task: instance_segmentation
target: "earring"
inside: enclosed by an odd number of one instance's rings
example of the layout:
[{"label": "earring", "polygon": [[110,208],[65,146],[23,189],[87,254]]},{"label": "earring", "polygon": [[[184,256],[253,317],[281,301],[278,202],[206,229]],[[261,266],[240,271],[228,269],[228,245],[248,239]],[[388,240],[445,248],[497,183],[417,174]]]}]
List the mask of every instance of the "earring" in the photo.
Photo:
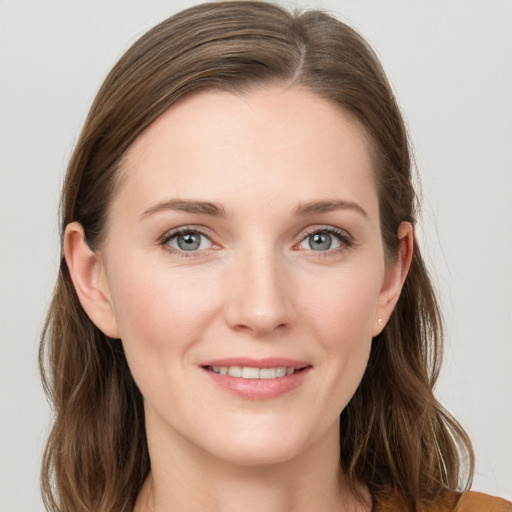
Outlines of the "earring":
[{"label": "earring", "polygon": [[379,325],[383,325],[384,322],[382,318],[380,318],[377,320]]}]

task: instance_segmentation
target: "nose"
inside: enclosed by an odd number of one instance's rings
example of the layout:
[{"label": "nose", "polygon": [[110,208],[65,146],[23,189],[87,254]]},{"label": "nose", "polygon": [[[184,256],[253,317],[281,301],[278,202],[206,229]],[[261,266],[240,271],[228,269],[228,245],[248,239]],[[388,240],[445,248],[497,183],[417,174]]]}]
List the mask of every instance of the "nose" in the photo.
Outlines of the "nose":
[{"label": "nose", "polygon": [[292,281],[286,269],[286,264],[270,251],[241,255],[230,269],[226,281],[224,312],[226,320],[230,327],[236,330],[249,332],[258,337],[262,337],[290,326],[295,321],[295,311],[293,299]]}]

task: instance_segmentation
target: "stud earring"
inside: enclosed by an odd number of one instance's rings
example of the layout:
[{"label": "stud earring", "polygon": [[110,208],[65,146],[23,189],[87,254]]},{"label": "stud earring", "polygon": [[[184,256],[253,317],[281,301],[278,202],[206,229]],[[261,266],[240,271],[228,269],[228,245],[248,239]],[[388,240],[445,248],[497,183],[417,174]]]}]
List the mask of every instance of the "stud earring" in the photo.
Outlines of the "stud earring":
[{"label": "stud earring", "polygon": [[380,318],[377,320],[379,325],[383,325],[383,321],[384,322],[382,318]]}]

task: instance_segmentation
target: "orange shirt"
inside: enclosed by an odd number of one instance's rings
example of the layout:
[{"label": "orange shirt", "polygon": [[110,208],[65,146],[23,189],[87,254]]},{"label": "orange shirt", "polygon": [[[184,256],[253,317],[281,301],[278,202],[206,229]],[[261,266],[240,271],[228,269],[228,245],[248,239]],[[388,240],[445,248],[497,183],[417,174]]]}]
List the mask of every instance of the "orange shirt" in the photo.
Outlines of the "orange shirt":
[{"label": "orange shirt", "polygon": [[512,512],[512,503],[506,500],[481,493],[468,491],[462,494],[457,507],[455,510],[458,512]]},{"label": "orange shirt", "polygon": [[[449,492],[440,500],[433,502],[424,502],[418,506],[418,512],[512,512],[512,503],[506,500],[481,493],[472,491],[467,491],[461,494],[453,492]],[[392,492],[391,494],[379,501],[374,508],[374,512],[408,512],[408,509],[397,492]]]}]

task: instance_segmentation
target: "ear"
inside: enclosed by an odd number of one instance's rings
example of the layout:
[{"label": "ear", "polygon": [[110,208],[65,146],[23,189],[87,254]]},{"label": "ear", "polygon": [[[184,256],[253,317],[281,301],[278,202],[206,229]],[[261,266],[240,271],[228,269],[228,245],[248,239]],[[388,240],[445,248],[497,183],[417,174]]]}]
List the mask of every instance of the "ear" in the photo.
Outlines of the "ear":
[{"label": "ear", "polygon": [[411,223],[407,222],[402,222],[399,227],[398,231],[399,247],[396,261],[386,264],[385,276],[383,284],[379,293],[378,304],[372,332],[372,336],[374,337],[381,333],[384,327],[389,319],[398,300],[412,261],[414,242],[414,229]]},{"label": "ear", "polygon": [[83,227],[77,221],[66,225],[63,245],[65,258],[76,293],[83,308],[91,320],[103,333],[112,338],[119,338],[120,336],[115,318],[107,282],[101,257],[91,250],[86,242]]}]

